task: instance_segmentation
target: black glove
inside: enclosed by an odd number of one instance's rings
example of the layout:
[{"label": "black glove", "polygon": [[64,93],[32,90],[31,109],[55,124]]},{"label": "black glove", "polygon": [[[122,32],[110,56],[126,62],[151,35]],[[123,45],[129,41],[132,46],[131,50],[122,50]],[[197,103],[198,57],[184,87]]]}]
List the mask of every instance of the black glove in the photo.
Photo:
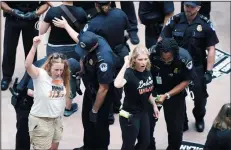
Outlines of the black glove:
[{"label": "black glove", "polygon": [[13,9],[12,11],[12,15],[18,18],[23,19],[24,17],[24,13],[21,11],[17,9]]},{"label": "black glove", "polygon": [[204,75],[205,83],[208,84],[212,81],[212,77],[213,71],[209,71],[207,70]]},{"label": "black glove", "polygon": [[29,20],[33,20],[39,17],[36,13],[35,11],[31,12],[28,12],[24,15],[24,19]]},{"label": "black glove", "polygon": [[91,110],[89,113],[89,120],[94,123],[97,123],[97,117],[98,113],[95,113]]},{"label": "black glove", "polygon": [[76,81],[76,92],[80,95],[82,95],[83,94],[80,87],[81,83],[81,78],[80,77],[78,78],[77,76]]}]

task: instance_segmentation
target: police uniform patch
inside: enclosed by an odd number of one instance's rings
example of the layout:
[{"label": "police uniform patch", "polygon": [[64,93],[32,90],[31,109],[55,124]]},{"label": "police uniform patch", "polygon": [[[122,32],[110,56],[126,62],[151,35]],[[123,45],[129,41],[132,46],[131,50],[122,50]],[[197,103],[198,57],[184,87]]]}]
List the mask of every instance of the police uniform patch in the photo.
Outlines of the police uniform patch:
[{"label": "police uniform patch", "polygon": [[99,66],[99,67],[102,72],[106,72],[108,68],[107,64],[105,63],[101,63]]},{"label": "police uniform patch", "polygon": [[190,70],[191,70],[193,66],[192,61],[191,61],[187,63],[186,67]]},{"label": "police uniform patch", "polygon": [[86,24],[83,29],[83,32],[87,31],[88,27],[88,24]]},{"label": "police uniform patch", "polygon": [[202,30],[202,26],[200,25],[197,26],[197,31],[201,32]]},{"label": "police uniform patch", "polygon": [[215,31],[215,29],[212,23],[210,23],[210,26],[213,31]]},{"label": "police uniform patch", "polygon": [[86,47],[85,43],[81,42],[80,41],[80,46],[81,48],[85,48]]}]

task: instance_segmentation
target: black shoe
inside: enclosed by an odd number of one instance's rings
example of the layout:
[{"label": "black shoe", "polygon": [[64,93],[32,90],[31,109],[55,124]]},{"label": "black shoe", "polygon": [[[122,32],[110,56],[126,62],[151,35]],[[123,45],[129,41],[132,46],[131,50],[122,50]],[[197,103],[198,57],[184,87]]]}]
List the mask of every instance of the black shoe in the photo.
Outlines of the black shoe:
[{"label": "black shoe", "polygon": [[187,131],[189,129],[188,124],[189,123],[184,123],[183,130],[183,132]]},{"label": "black shoe", "polygon": [[198,132],[203,132],[204,130],[204,120],[200,120],[202,121],[196,121],[195,125]]},{"label": "black shoe", "polygon": [[130,32],[129,34],[130,40],[133,45],[139,44],[140,41],[138,36],[136,32]]},{"label": "black shoe", "polygon": [[7,90],[11,81],[11,78],[10,80],[2,79],[1,84],[1,90],[3,91]]}]

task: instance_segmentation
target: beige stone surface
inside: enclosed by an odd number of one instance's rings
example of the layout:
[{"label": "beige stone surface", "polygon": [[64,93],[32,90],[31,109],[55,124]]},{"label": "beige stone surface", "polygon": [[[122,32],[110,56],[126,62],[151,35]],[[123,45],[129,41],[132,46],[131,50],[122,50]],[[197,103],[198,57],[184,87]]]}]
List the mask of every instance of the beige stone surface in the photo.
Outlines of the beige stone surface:
[{"label": "beige stone surface", "polygon": [[[189,130],[184,133],[184,140],[204,144],[208,132],[214,119],[222,105],[225,103],[230,102],[230,75],[225,75],[216,79],[212,83],[208,85],[208,91],[210,95],[206,108],[207,108],[207,113],[205,117],[205,129],[203,133],[199,133],[195,131],[194,122],[194,118],[191,111],[193,107],[193,101],[187,101],[187,108],[189,120]],[[8,90],[1,93],[1,145],[2,145],[1,149],[15,149],[16,118],[15,112],[10,102],[11,95]],[[211,19],[213,22],[218,36],[220,40],[220,42],[216,47],[230,53],[230,2],[212,2],[212,6]],[[63,139],[60,144],[59,149],[72,149],[76,147],[82,146],[83,142],[83,129],[81,119],[81,115],[82,97],[78,96],[73,100],[79,104],[79,108],[78,112],[67,118],[64,118],[64,130]],[[161,115],[159,120],[155,129],[155,135],[158,149],[165,149],[168,143],[167,136],[166,126],[163,114],[163,111],[161,111]],[[118,116],[116,115],[115,124],[110,127],[111,135],[111,142],[109,148],[112,149],[120,149],[122,141],[121,138],[121,132],[119,124]],[[21,37],[20,36],[19,44],[17,48],[17,55],[15,71],[13,78],[17,77],[21,78],[25,70],[24,67],[24,57],[23,46]],[[47,39],[47,35],[45,35],[42,43],[38,51],[40,59],[45,55],[45,50]],[[5,19],[1,15],[1,54],[3,54],[3,40]],[[139,23],[139,35],[141,42],[144,46],[144,26]],[[175,1],[175,13],[178,13],[180,10],[180,3]],[[135,2],[136,12],[138,9],[138,2]],[[84,86],[82,84],[81,88],[84,90]],[[134,46],[129,43],[132,49]]]}]

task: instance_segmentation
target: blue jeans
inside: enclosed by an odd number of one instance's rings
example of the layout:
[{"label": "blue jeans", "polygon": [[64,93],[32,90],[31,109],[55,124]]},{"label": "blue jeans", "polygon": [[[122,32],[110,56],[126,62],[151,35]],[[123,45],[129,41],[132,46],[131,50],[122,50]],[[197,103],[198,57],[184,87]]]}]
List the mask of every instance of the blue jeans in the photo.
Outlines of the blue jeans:
[{"label": "blue jeans", "polygon": [[79,60],[79,57],[75,51],[75,48],[77,44],[61,45],[53,45],[48,43],[47,45],[46,52],[47,56],[49,56],[51,54],[56,52],[65,54],[67,56],[67,60],[69,58],[76,58],[74,59]]}]

